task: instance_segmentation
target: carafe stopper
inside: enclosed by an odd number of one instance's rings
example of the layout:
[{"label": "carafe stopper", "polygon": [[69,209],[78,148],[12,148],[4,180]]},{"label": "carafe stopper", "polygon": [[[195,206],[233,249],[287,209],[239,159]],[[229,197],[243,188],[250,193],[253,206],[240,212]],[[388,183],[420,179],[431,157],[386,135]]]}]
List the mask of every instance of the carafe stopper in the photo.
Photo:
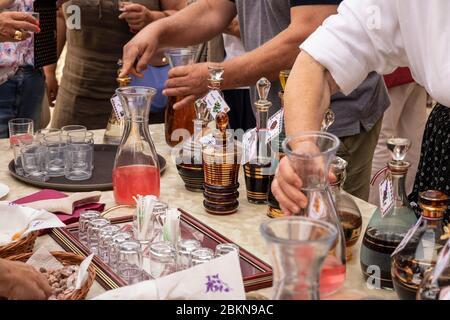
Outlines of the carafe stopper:
[{"label": "carafe stopper", "polygon": [[255,102],[255,106],[258,111],[263,112],[267,112],[270,107],[273,106],[271,102],[267,100],[271,85],[270,81],[266,78],[264,77],[260,79],[259,79],[256,85],[257,93],[258,91],[259,100]]}]

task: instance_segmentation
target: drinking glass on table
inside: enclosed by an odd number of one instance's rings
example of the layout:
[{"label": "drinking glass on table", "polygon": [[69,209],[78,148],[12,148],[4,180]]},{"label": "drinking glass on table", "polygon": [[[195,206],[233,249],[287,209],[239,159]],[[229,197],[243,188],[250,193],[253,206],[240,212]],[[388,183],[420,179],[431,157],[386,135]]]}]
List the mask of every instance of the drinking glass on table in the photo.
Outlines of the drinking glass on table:
[{"label": "drinking glass on table", "polygon": [[150,245],[150,273],[153,278],[157,278],[165,276],[170,274],[176,272],[176,253],[175,248],[172,243],[164,241],[156,242]]},{"label": "drinking glass on table", "polygon": [[192,258],[191,253],[197,249],[201,248],[201,245],[199,241],[194,239],[189,239],[185,240],[180,240],[177,245],[177,270],[179,271],[187,269],[191,267],[192,261],[191,263]]},{"label": "drinking glass on table", "polygon": [[192,265],[192,266],[196,266],[197,265],[202,264],[211,260],[214,258],[214,251],[208,248],[200,248],[195,250],[191,253]]},{"label": "drinking glass on table", "polygon": [[33,140],[33,136],[26,135],[22,135],[15,138],[15,141],[12,147],[13,149],[14,160],[14,164],[15,172],[19,175],[23,176],[24,174],[23,168],[22,159],[21,149],[26,146],[30,145],[38,141]]},{"label": "drinking glass on table", "polygon": [[79,225],[79,232],[78,236],[81,243],[87,246],[88,244],[87,237],[87,233],[88,223],[93,220],[100,218],[100,212],[98,211],[92,210],[88,210],[81,213],[80,212]]},{"label": "drinking glass on table", "polygon": [[137,283],[141,281],[142,277],[142,251],[140,243],[136,241],[132,240],[128,240],[123,242],[119,246],[119,251],[117,265],[117,271],[120,277],[126,281],[129,285]]},{"label": "drinking glass on table", "polygon": [[117,272],[117,264],[119,252],[119,245],[124,242],[132,239],[132,235],[130,233],[121,231],[123,232],[119,232],[112,236],[110,243],[109,241],[108,259],[108,263],[111,268],[115,271]]},{"label": "drinking glass on table", "polygon": [[58,135],[61,137],[62,132],[60,129],[50,128],[45,128],[37,131],[35,135],[35,140],[38,142],[43,143],[46,136],[57,135]]},{"label": "drinking glass on table", "polygon": [[46,147],[38,143],[34,143],[25,146],[20,149],[22,164],[23,171],[25,176],[33,180],[43,181],[47,181],[49,178],[48,173],[46,167],[46,157],[48,151]]},{"label": "drinking glass on table", "polygon": [[10,145],[12,147],[16,144],[17,144],[19,138],[26,139],[30,138],[32,139],[34,132],[34,124],[32,119],[24,118],[16,118],[18,119],[13,119],[8,121],[8,122]]},{"label": "drinking glass on table", "polygon": [[62,135],[68,136],[68,133],[72,132],[87,131],[87,127],[80,125],[66,125],[68,126],[63,126],[61,129]]},{"label": "drinking glass on table", "polygon": [[70,180],[79,181],[91,178],[93,169],[94,146],[93,133],[88,131],[84,132],[70,132],[68,135],[68,142],[66,154],[65,177]]},{"label": "drinking glass on table", "polygon": [[237,245],[230,243],[223,243],[217,245],[215,251],[215,257],[219,257],[227,254],[234,251],[235,252],[239,255],[239,248]]},{"label": "drinking glass on table", "polygon": [[43,139],[43,143],[47,148],[48,152],[46,158],[46,166],[48,173],[50,177],[59,177],[65,175],[65,167],[66,163],[65,159],[67,148],[67,143],[61,140],[61,137],[59,133],[48,133]]},{"label": "drinking glass on table", "polygon": [[102,218],[97,218],[99,219],[95,219],[88,222],[87,235],[88,246],[91,252],[98,255],[98,250],[100,234],[102,228],[110,224],[110,220]]},{"label": "drinking glass on table", "polygon": [[99,258],[100,257],[104,262],[108,263],[109,261],[109,247],[110,243],[112,240],[113,236],[119,232],[120,230],[120,226],[116,225],[108,225],[104,227],[100,230],[99,238],[98,251]]}]

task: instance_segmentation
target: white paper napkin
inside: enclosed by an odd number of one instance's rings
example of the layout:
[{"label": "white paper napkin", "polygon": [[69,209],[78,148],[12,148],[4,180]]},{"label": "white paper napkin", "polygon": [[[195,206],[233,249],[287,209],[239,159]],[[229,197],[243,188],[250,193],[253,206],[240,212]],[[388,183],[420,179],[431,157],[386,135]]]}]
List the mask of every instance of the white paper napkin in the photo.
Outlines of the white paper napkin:
[{"label": "white paper napkin", "polygon": [[236,252],[233,252],[208,262],[155,280],[150,280],[133,285],[112,290],[94,298],[96,300],[204,300],[241,300],[245,299],[245,294],[239,258]]}]

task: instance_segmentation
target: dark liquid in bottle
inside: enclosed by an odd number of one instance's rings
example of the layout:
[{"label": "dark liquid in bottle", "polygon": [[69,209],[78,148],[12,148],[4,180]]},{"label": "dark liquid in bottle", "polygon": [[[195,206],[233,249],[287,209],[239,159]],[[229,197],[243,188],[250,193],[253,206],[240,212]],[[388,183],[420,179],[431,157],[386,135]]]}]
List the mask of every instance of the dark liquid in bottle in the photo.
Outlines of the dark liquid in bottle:
[{"label": "dark liquid in bottle", "polygon": [[247,191],[247,198],[250,203],[258,204],[262,204],[267,203],[268,192],[272,175],[270,170],[271,166],[270,162],[266,164],[254,164],[246,163],[244,166],[245,179]]},{"label": "dark liquid in bottle", "polygon": [[271,190],[271,186],[274,176],[275,175],[271,175],[269,181],[269,187],[267,200],[268,204],[268,208],[267,215],[271,218],[275,218],[284,216],[278,202],[273,194]]},{"label": "dark liquid in bottle", "polygon": [[[404,237],[392,232],[382,232],[374,228],[368,227],[364,236],[361,248],[361,258],[360,262],[364,277],[366,280],[370,277],[375,280],[379,280],[382,288],[393,288],[391,273],[391,255],[403,238]],[[375,284],[372,281],[371,284]]]},{"label": "dark liquid in bottle", "polygon": [[178,102],[185,98],[183,97],[169,97],[165,115],[165,135],[166,143],[172,147],[183,141],[183,132],[180,132],[180,134],[176,134],[172,137],[175,130],[180,129],[185,129],[189,131],[190,135],[192,135],[194,131],[194,126],[193,121],[195,118],[195,108],[193,103],[190,105],[180,110],[174,110],[173,105]]},{"label": "dark liquid in bottle", "polygon": [[344,233],[346,243],[346,247],[349,248],[353,247],[356,243],[361,233],[362,224],[362,220],[361,216],[356,215],[349,212],[343,211],[339,211],[338,214]]}]

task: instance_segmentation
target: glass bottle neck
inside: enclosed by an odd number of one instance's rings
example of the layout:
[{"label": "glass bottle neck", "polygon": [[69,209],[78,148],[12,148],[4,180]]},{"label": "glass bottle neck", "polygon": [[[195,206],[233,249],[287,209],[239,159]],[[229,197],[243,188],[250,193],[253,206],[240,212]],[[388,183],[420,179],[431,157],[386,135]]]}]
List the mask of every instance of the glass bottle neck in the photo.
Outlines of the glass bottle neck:
[{"label": "glass bottle neck", "polygon": [[257,142],[257,164],[265,164],[270,162],[271,152],[270,147],[270,143],[266,143],[266,140],[268,132],[267,124],[268,122],[268,109],[264,108],[257,108],[256,116],[256,120],[257,128],[256,126]]},{"label": "glass bottle neck", "polygon": [[409,205],[406,194],[405,182],[406,180],[406,172],[403,174],[397,174],[399,173],[393,174],[391,173],[393,191],[394,199],[394,208],[409,207]]}]

